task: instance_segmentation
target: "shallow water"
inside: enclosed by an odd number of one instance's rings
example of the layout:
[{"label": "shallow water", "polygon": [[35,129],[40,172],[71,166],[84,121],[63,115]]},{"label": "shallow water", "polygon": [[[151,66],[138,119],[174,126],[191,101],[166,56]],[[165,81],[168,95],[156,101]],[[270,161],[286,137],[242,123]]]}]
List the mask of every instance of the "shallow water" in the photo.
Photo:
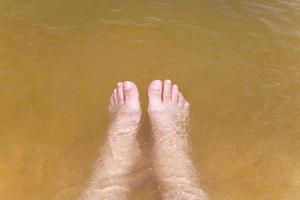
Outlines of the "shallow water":
[{"label": "shallow water", "polygon": [[[208,1],[149,1],[49,0],[39,1],[35,0],[15,1],[1,0],[0,8],[0,198],[8,200],[26,199],[75,199],[83,187],[104,137],[107,115],[108,96],[117,81],[131,80],[137,83],[141,91],[144,112],[147,104],[146,89],[151,80],[170,78],[178,84],[191,103],[192,113],[192,127],[191,138],[193,150],[192,157],[200,173],[203,187],[210,195],[212,200],[291,200],[300,199],[300,54],[300,0],[237,1],[212,0]],[[138,188],[133,199],[155,199],[157,192],[153,183],[149,182]],[[146,121],[141,133],[146,135],[143,143],[147,143],[148,125]]]}]

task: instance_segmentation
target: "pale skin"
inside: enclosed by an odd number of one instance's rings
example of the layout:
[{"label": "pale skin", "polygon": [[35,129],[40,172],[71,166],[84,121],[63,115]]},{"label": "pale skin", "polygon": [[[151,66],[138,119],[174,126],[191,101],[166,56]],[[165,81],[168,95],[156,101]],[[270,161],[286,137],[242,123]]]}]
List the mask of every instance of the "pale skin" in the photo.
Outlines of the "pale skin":
[{"label": "pale skin", "polygon": [[[187,138],[188,134],[189,104],[179,91],[178,86],[174,84],[169,80],[162,81],[158,80],[153,80],[149,86],[148,91],[148,96],[149,100],[148,111],[154,142],[152,153],[152,160],[153,171],[159,185],[161,196],[163,200],[208,200],[206,193],[199,187],[197,174],[193,164],[189,156],[189,147]],[[110,100],[109,110],[112,120],[109,126],[107,136],[107,140],[96,163],[94,172],[91,178],[88,186],[80,200],[94,200],[98,199],[117,200],[127,200],[130,192],[130,181],[128,177],[135,169],[138,162],[142,159],[142,155],[137,138],[142,113],[139,98],[139,93],[137,87],[133,82],[126,81],[118,83],[117,88],[113,90]]]}]

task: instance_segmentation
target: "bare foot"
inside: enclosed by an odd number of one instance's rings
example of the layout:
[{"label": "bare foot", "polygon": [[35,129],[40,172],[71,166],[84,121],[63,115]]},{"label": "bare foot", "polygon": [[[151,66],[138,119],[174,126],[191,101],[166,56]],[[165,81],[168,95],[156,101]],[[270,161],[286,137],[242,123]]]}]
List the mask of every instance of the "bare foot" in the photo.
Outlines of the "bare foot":
[{"label": "bare foot", "polygon": [[140,151],[138,142],[136,137],[140,124],[141,116],[142,112],[140,106],[139,98],[139,94],[138,90],[136,86],[133,82],[125,81],[124,83],[120,82],[117,84],[117,88],[113,90],[110,101],[109,109],[112,121],[109,127],[107,138],[107,142],[104,149],[105,151],[103,157],[108,161],[109,165],[107,166],[110,171],[110,175],[122,175],[130,173],[141,152]]},{"label": "bare foot", "polygon": [[192,162],[188,155],[189,147],[187,137],[189,110],[189,103],[185,100],[183,96],[179,91],[177,85],[173,85],[170,80],[165,80],[163,84],[160,80],[154,80],[150,85],[148,90],[149,102],[148,111],[152,127],[154,139],[154,144],[152,158],[154,171],[160,185],[161,192],[163,199],[182,200],[203,200],[208,198],[205,192],[198,187],[198,177]]},{"label": "bare foot", "polygon": [[132,173],[136,171],[137,164],[141,159],[141,152],[136,135],[140,126],[141,114],[138,89],[134,83],[127,81],[118,83],[117,88],[113,90],[113,93],[110,99],[109,111],[111,116],[112,121],[109,127],[107,135],[107,140],[96,163],[94,172],[90,180],[89,185],[82,197],[81,200],[94,200],[98,199],[117,200],[126,200],[130,190],[130,183]]},{"label": "bare foot", "polygon": [[117,88],[114,89],[112,94],[110,100],[109,110],[112,121],[110,128],[109,134],[112,136],[127,136],[133,134],[135,134],[140,124],[141,116],[142,112],[140,106],[139,98],[139,94],[138,90],[136,86],[133,82],[125,81],[124,83],[120,82],[117,84]]},{"label": "bare foot", "polygon": [[177,139],[184,145],[183,142],[186,142],[187,131],[188,127],[189,108],[189,104],[184,98],[182,94],[180,93],[177,85],[172,85],[171,80],[165,80],[163,84],[160,80],[154,80],[150,85],[148,90],[149,102],[148,111],[150,118],[152,128],[156,142],[167,140],[164,142],[170,142],[170,140]]}]

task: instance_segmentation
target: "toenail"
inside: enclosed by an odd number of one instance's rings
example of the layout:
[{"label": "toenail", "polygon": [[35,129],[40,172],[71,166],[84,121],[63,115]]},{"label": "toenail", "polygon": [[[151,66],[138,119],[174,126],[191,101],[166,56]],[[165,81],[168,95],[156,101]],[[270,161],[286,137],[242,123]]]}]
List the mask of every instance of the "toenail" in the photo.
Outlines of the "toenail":
[{"label": "toenail", "polygon": [[166,84],[171,84],[171,80],[168,79],[166,80],[165,81]]},{"label": "toenail", "polygon": [[125,82],[124,85],[125,90],[127,90],[131,89],[131,83],[129,82]]},{"label": "toenail", "polygon": [[119,82],[118,81],[117,86],[120,86],[122,83],[123,82]]},{"label": "toenail", "polygon": [[155,90],[159,90],[163,87],[159,84],[155,84],[154,87]]},{"label": "toenail", "polygon": [[155,80],[153,81],[152,82],[152,83],[157,84],[161,84],[162,83],[161,80]]}]

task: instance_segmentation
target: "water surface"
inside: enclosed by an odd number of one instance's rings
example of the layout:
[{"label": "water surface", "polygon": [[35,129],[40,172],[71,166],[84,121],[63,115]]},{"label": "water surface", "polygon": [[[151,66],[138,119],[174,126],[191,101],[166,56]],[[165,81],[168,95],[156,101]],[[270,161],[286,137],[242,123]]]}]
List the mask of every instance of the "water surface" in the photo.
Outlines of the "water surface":
[{"label": "water surface", "polygon": [[[108,97],[117,81],[131,80],[137,83],[141,92],[144,112],[147,104],[146,89],[151,80],[170,78],[178,84],[191,103],[192,113],[192,127],[191,138],[193,150],[192,157],[199,171],[203,188],[207,190],[213,200],[294,200],[300,198],[300,53],[300,0],[240,1],[236,0],[186,1],[132,0],[128,1],[70,0],[35,0],[17,1],[1,0],[0,8],[0,198],[8,200],[76,199],[90,173],[100,145],[103,141],[108,120],[107,115]],[[154,183],[150,181],[138,189],[132,199],[156,199],[157,192]],[[149,127],[146,121],[141,133],[147,136]]]}]

